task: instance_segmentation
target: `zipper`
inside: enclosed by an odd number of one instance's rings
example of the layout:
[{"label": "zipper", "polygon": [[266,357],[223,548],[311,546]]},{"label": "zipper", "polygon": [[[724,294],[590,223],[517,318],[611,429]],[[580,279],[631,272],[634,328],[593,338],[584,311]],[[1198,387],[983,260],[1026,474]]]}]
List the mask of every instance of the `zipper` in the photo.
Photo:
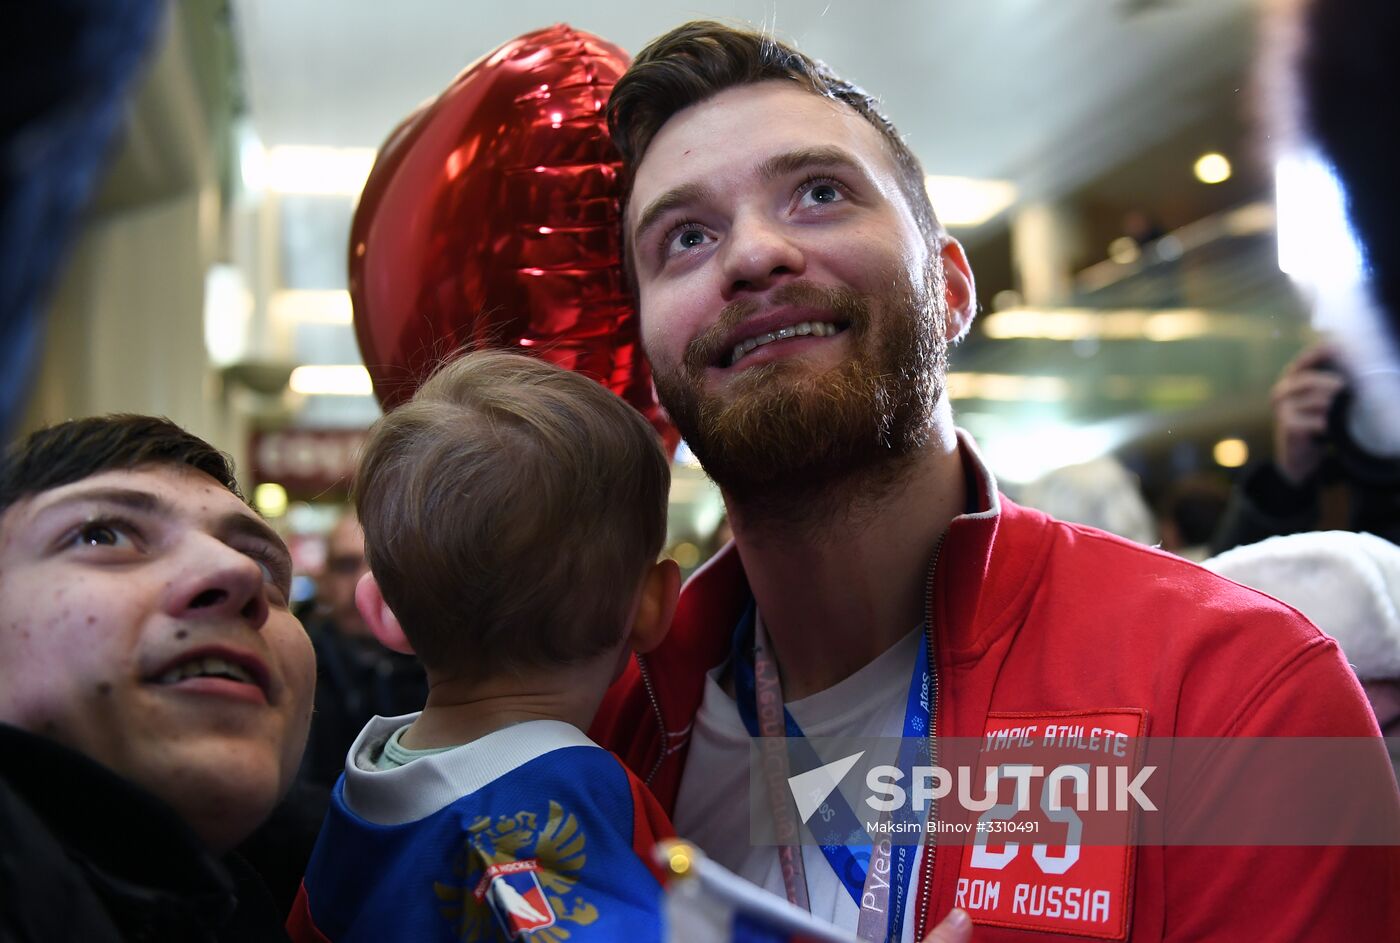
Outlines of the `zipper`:
[{"label": "zipper", "polygon": [[[925,642],[928,652],[930,683],[930,721],[928,730],[930,765],[938,767],[937,719],[939,684],[935,645],[934,618],[934,590],[937,567],[947,534],[946,530],[940,537],[934,549],[929,567],[925,600]],[[930,800],[929,815],[926,825],[926,835],[934,835],[933,846],[927,846],[928,852],[921,873],[917,918],[915,926],[915,941],[922,940],[927,933],[927,920],[930,894],[937,850],[937,838],[934,828],[938,820],[938,799]]]},{"label": "zipper", "polygon": [[660,747],[656,761],[644,779],[644,782],[649,788],[660,769],[669,750],[669,743],[664,720],[646,664],[645,656],[637,653],[636,658],[641,678],[655,718],[657,722],[660,736]]}]

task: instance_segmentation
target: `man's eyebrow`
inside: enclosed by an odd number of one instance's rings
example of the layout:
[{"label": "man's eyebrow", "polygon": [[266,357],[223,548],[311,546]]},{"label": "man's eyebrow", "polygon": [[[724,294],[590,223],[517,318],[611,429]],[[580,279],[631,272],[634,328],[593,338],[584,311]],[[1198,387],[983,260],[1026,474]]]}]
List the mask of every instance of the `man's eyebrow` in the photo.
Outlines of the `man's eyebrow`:
[{"label": "man's eyebrow", "polygon": [[680,206],[706,201],[711,197],[712,191],[708,186],[698,183],[686,183],[671,189],[648,204],[638,217],[639,221],[633,232],[634,243],[664,215]]},{"label": "man's eyebrow", "polygon": [[94,502],[112,504],[148,514],[154,514],[168,507],[158,495],[137,489],[110,487],[101,487],[65,493],[39,508],[37,513],[42,514],[54,508],[81,502]]},{"label": "man's eyebrow", "polygon": [[[158,495],[138,489],[111,487],[101,487],[66,493],[37,509],[36,516],[46,514],[55,509],[78,503],[102,503],[115,505],[150,515],[173,513],[171,506]],[[285,542],[277,532],[260,519],[233,511],[216,522],[215,532],[227,536],[242,535],[265,541],[281,552],[289,554]]]},{"label": "man's eyebrow", "polygon": [[758,175],[764,179],[771,179],[815,166],[839,167],[865,175],[865,171],[862,165],[846,151],[834,146],[815,146],[801,148],[779,154],[764,160],[758,167]]}]

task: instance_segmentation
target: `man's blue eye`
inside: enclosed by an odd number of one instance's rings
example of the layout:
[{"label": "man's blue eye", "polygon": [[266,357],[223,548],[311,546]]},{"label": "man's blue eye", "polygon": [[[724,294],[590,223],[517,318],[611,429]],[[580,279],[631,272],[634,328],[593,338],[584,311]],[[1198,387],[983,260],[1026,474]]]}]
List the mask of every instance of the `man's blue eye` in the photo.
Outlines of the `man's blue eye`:
[{"label": "man's blue eye", "polygon": [[692,225],[688,225],[671,231],[675,234],[670,237],[667,246],[668,252],[682,252],[700,247],[708,241],[709,237],[703,229]]},{"label": "man's blue eye", "polygon": [[834,186],[827,184],[820,184],[812,188],[809,192],[813,199],[819,203],[827,203],[832,202],[839,198],[839,192]]}]

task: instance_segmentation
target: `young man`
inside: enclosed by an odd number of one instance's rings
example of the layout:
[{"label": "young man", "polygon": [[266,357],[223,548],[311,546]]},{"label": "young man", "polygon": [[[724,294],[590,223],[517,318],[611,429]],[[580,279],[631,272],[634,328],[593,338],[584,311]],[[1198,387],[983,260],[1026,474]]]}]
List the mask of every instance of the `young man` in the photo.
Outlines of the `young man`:
[{"label": "young man", "polygon": [[[869,894],[874,871],[840,865],[839,848],[758,847],[749,842],[749,739],[756,734],[913,737],[923,729],[932,741],[1067,723],[1155,737],[1377,736],[1375,722],[1335,645],[1294,612],[1179,560],[1015,506],[1001,496],[969,437],[954,428],[944,385],[947,346],[969,329],[975,305],[972,273],[961,246],[941,229],[925,194],[919,163],[869,97],[819,64],[770,38],[705,22],[675,29],[642,52],[612,93],[608,115],[630,179],[623,234],[639,302],[643,339],[665,407],[724,494],[736,543],[695,576],[683,592],[672,634],[615,685],[592,730],[645,777],[678,827],[721,863],[867,938],[914,940],[955,905],[970,911],[979,940],[1090,936],[1101,939],[1383,939],[1400,933],[1393,892],[1397,857],[1377,849],[1119,846],[925,846],[912,858],[897,855],[885,905]],[[788,708],[764,721],[754,677],[782,679],[762,692]],[[1046,906],[1047,895],[1061,902],[1092,896],[1094,907]],[[1013,895],[1013,884],[1038,896],[1039,906]],[[966,891],[1004,885],[1000,897]]]},{"label": "young man", "polygon": [[0,936],[6,940],[282,940],[281,917],[245,866],[218,860],[266,818],[295,775],[306,736],[314,681],[312,647],[287,605],[292,564],[285,544],[240,497],[227,457],[166,420],[139,416],[110,416],[72,421],[35,433],[8,454],[0,471],[0,833]]}]

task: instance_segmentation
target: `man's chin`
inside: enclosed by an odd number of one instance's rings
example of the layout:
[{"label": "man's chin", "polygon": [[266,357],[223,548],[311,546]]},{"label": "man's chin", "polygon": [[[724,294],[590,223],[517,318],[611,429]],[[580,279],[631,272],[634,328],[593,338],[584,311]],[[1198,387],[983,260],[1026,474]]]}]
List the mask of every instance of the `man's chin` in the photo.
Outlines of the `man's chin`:
[{"label": "man's chin", "polygon": [[221,855],[238,845],[269,817],[288,789],[295,774],[295,769],[285,769],[280,759],[243,755],[229,750],[221,756],[182,757],[166,771],[153,771],[138,783],[170,806],[211,851]]},{"label": "man's chin", "polygon": [[843,403],[820,378],[794,384],[785,382],[781,376],[768,376],[756,384],[753,391],[722,402],[707,401],[687,440],[715,482],[737,500],[755,499],[771,492],[798,492],[832,483],[850,473],[855,468],[880,459],[879,419],[869,402]]},{"label": "man's chin", "polygon": [[877,345],[855,344],[856,355],[830,365],[821,358],[783,357],[739,371],[705,371],[705,375],[688,374],[680,368],[658,370],[655,376],[659,394],[681,433],[712,479],[736,502],[788,503],[795,509],[817,500],[824,488],[857,478],[898,473],[909,456],[927,439],[929,422],[939,389],[941,366],[940,349],[912,322],[901,331],[893,331]]}]

